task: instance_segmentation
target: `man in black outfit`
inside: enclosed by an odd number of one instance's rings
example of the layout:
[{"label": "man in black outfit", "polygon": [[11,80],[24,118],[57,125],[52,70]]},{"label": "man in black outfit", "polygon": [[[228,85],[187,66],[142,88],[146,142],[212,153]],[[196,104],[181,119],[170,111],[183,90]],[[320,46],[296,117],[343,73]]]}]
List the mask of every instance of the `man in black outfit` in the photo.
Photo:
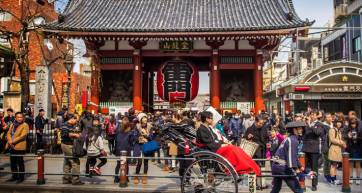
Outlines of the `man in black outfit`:
[{"label": "man in black outfit", "polygon": [[38,116],[35,119],[36,138],[37,150],[44,148],[43,147],[43,134],[45,126],[47,122],[47,119],[45,119],[45,113],[44,109],[40,109],[39,112]]},{"label": "man in black outfit", "polygon": [[[326,134],[327,136],[325,125],[321,122],[320,122],[318,118],[320,113],[316,111],[312,111],[314,112],[311,112],[309,118],[311,120],[307,120],[309,126],[306,129],[303,142],[303,146],[302,150],[305,154],[306,158],[306,163],[308,168],[311,168],[312,171],[318,175],[319,164],[318,163],[321,153],[322,155],[322,150],[325,138]],[[318,177],[314,177],[312,181],[312,191],[316,191],[317,189],[318,181]]]},{"label": "man in black outfit", "polygon": [[256,118],[255,116],[255,121],[253,125],[246,130],[244,137],[245,138],[258,144],[259,146],[253,158],[257,159],[261,159],[265,158],[266,149],[266,145],[268,141],[268,131],[266,126],[265,128],[265,119],[261,116],[257,116]]},{"label": "man in black outfit", "polygon": [[[260,115],[255,117],[255,121],[253,125],[247,129],[245,133],[244,138],[258,144],[259,145],[253,157],[255,159],[265,159],[266,157],[266,145],[268,141],[268,130],[266,124],[266,119],[262,116]],[[263,187],[262,182],[260,177],[258,181],[257,179],[257,189],[259,190]],[[259,166],[263,167],[265,163],[263,162],[258,162]]]}]

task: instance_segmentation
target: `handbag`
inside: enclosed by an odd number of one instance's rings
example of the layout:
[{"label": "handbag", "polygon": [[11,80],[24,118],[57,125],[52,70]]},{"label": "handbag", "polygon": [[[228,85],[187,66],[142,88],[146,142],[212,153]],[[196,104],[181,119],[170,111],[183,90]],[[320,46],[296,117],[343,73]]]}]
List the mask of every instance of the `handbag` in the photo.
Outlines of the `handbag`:
[{"label": "handbag", "polygon": [[257,143],[247,140],[243,138],[241,139],[240,148],[242,148],[243,149],[245,153],[249,155],[251,157],[253,157],[256,152],[257,148],[258,150],[259,145]]},{"label": "handbag", "polygon": [[74,139],[73,144],[73,150],[72,148],[73,157],[79,158],[80,157],[84,157],[87,153],[86,149],[83,148],[84,144],[84,139],[83,141],[80,137],[79,139]]},{"label": "handbag", "polygon": [[158,150],[160,149],[160,147],[159,142],[158,144],[155,140],[151,140],[153,141],[150,141],[146,143],[145,142],[142,146],[142,151],[144,155],[148,155],[152,154]]}]

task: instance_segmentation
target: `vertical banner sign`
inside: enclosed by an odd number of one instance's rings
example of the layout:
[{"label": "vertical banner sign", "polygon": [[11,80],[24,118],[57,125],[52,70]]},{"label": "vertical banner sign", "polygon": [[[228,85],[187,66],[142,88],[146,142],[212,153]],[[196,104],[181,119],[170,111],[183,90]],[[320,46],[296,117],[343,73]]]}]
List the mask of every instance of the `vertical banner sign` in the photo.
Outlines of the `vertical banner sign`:
[{"label": "vertical banner sign", "polygon": [[67,87],[67,82],[63,82],[62,85],[62,107],[64,106],[68,107],[68,102],[69,104],[68,98],[68,94],[67,90],[68,91],[67,89],[68,85]]},{"label": "vertical banner sign", "polygon": [[36,88],[34,113],[36,114],[38,113],[40,109],[44,109],[46,114],[45,113],[46,117],[51,117],[51,96],[52,88],[51,77],[51,73],[48,67],[46,66],[37,66],[36,69]]},{"label": "vertical banner sign", "polygon": [[248,181],[249,193],[256,193],[256,174],[251,173],[251,174],[248,175]]}]

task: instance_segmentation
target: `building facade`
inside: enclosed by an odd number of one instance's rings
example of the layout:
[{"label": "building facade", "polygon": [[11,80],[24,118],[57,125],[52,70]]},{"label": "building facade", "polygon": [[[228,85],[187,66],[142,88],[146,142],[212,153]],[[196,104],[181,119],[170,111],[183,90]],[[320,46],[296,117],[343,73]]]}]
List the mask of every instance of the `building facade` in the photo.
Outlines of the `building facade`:
[{"label": "building facade", "polygon": [[320,109],[329,112],[341,112],[346,113],[350,110],[355,110],[361,118],[362,108],[362,90],[361,92],[362,84],[361,37],[361,14],[362,0],[335,0],[334,3],[335,20],[334,29],[327,33],[322,34],[321,39],[303,39],[298,41],[298,44],[294,43],[294,47],[292,56],[293,66],[291,70],[288,70],[288,80],[276,85],[270,92],[265,93],[270,108],[279,109],[280,113],[285,111],[297,113],[304,112],[314,109]]},{"label": "building facade", "polygon": [[[28,43],[29,49],[28,57],[29,61],[30,106],[34,107],[35,103],[36,87],[36,67],[40,65],[48,64],[50,70],[53,74],[51,83],[53,88],[52,96],[52,111],[55,112],[61,108],[62,104],[59,99],[64,94],[56,89],[63,86],[63,81],[57,81],[67,75],[66,69],[64,63],[65,56],[73,61],[73,54],[66,54],[73,46],[70,42],[66,41],[48,38],[35,29],[27,33],[24,41]],[[58,14],[55,10],[54,3],[47,1],[24,0],[20,1],[16,0],[4,0],[0,2],[0,27],[6,31],[12,33],[17,33],[23,28],[17,18],[28,17],[35,17],[28,24],[36,29],[42,24],[54,21],[58,19]],[[13,108],[17,111],[21,110],[18,105],[8,104],[4,105],[3,102],[4,93],[9,93],[21,95],[20,74],[18,66],[14,60],[15,54],[10,54],[11,52],[15,53],[19,53],[19,49],[17,45],[19,40],[16,36],[9,41],[4,34],[0,34],[0,51],[1,55],[0,60],[0,77],[1,81],[0,92],[0,109]],[[71,85],[71,103],[70,107],[71,111],[75,111],[75,104],[82,103],[76,98],[81,95],[82,91],[76,92],[78,87],[85,90],[90,86],[90,78],[80,77],[80,74],[73,73],[71,79],[78,82]],[[3,47],[10,51],[5,52]],[[8,54],[3,55],[4,52]]]},{"label": "building facade", "polygon": [[[57,23],[49,24],[44,30],[56,37],[75,38],[81,38],[85,40],[88,50],[88,54],[93,58],[92,62],[95,66],[93,72],[91,101],[95,109],[102,102],[112,101],[121,102],[131,102],[135,110],[142,110],[151,111],[153,106],[153,88],[154,73],[172,66],[175,71],[167,74],[167,84],[157,85],[169,88],[166,94],[173,95],[180,99],[190,94],[188,90],[197,84],[187,78],[195,71],[208,71],[210,75],[210,105],[217,109],[222,109],[222,102],[245,102],[249,104],[253,104],[256,111],[264,109],[262,82],[262,66],[267,57],[263,54],[276,47],[282,37],[288,35],[297,27],[303,32],[311,23],[299,19],[290,0],[213,0],[209,1],[195,0],[184,0],[150,1],[144,0],[122,1],[73,0],[69,2],[62,18]],[[188,69],[187,74],[181,69]],[[174,79],[174,75],[180,79]]]}]

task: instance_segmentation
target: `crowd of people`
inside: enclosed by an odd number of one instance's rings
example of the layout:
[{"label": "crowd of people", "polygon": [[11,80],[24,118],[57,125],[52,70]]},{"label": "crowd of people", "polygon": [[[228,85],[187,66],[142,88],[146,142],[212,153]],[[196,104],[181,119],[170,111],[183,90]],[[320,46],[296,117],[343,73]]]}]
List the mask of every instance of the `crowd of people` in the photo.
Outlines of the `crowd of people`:
[{"label": "crowd of people", "polygon": [[[257,115],[252,112],[244,114],[239,111],[232,113],[226,113],[220,121],[214,123],[209,119],[202,119],[202,113],[181,110],[176,111],[148,113],[138,112],[131,108],[127,113],[114,115],[94,115],[89,112],[85,112],[80,116],[71,113],[64,107],[57,115],[55,126],[57,132],[56,143],[65,157],[63,169],[64,174],[63,179],[64,184],[80,185],[84,184],[80,179],[80,157],[87,155],[85,170],[88,177],[102,174],[101,168],[107,164],[107,155],[120,156],[122,151],[127,151],[129,156],[138,157],[183,157],[175,143],[171,141],[160,140],[158,126],[166,123],[183,124],[191,125],[197,129],[197,136],[200,140],[219,139],[205,147],[211,151],[216,151],[224,143],[239,146],[244,139],[258,144],[258,148],[255,153],[253,158],[262,159],[272,159],[278,156],[288,136],[288,131],[286,127],[289,123],[298,124],[303,122],[302,126],[296,126],[295,135],[293,139],[297,141],[297,153],[305,153],[307,169],[318,175],[320,167],[323,167],[323,174],[327,182],[336,185],[340,184],[337,175],[337,170],[341,165],[343,152],[348,152],[356,161],[351,161],[350,168],[351,177],[361,178],[361,162],[357,160],[362,158],[362,124],[355,111],[351,111],[346,115],[340,112],[329,113],[318,110],[312,110],[305,113],[293,114],[287,114],[285,120],[276,112],[270,114],[262,112]],[[34,121],[28,121],[25,115],[20,112],[14,113],[12,109],[7,109],[7,116],[0,112],[1,151],[16,155],[10,157],[12,177],[9,181],[16,181],[20,184],[24,179],[24,159],[20,155],[25,154],[27,147],[27,136],[33,125],[36,132],[36,142],[38,150],[43,148],[43,134],[44,126],[49,122],[44,116],[44,110],[40,110]],[[162,170],[166,172],[178,172],[182,176],[191,161],[161,160],[135,159],[130,161],[130,165],[136,165],[134,174],[140,174],[143,165],[142,178],[136,177],[132,179],[134,184],[147,184],[147,175],[150,161],[162,165]],[[143,151],[142,145],[154,140],[160,142],[161,149],[151,153]],[[116,162],[114,182],[119,182],[120,161]],[[312,179],[312,190],[316,192],[318,183],[318,176]],[[213,134],[208,137],[207,128],[212,128]],[[258,187],[262,189],[265,184],[258,180]],[[349,182],[360,185],[359,180]],[[265,163],[258,163],[262,167],[267,167]],[[108,141],[108,148],[105,147],[105,141]]]}]

